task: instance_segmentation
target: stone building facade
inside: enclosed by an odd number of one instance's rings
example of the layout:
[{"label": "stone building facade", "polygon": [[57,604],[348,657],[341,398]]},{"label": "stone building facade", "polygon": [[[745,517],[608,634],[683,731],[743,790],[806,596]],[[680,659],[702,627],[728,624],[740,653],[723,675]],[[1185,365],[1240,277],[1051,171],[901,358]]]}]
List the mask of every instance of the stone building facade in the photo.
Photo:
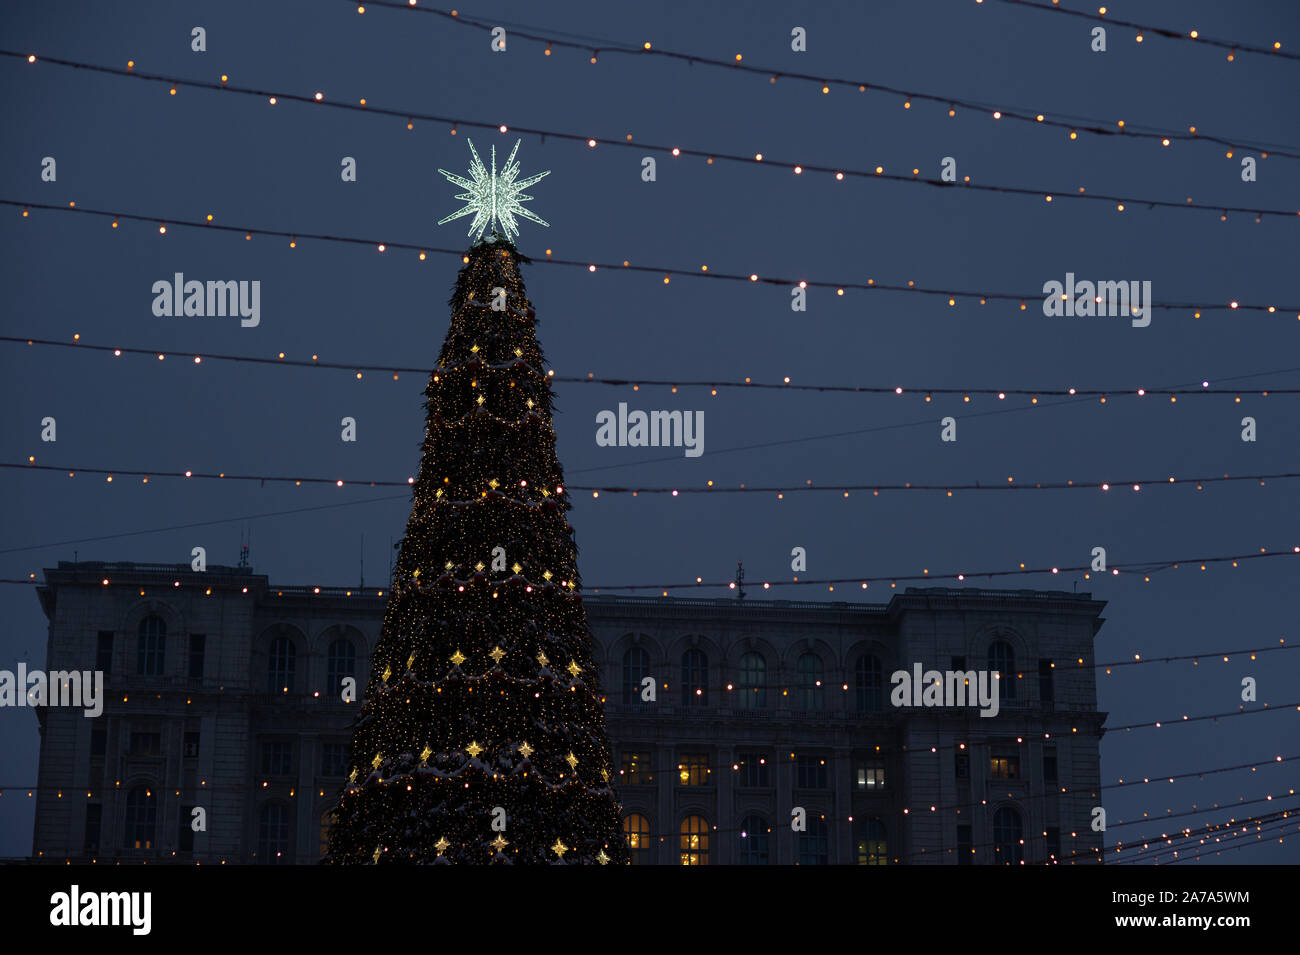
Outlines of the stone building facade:
[{"label": "stone building facade", "polygon": [[[962,864],[1098,862],[1102,838],[1088,826],[1100,785],[1099,738],[1105,715],[1097,710],[1093,647],[1103,604],[1082,593],[911,588],[892,592],[888,603],[588,596],[584,599],[602,667],[608,730],[633,861],[648,864]],[[350,675],[363,692],[386,601],[381,588],[278,587],[246,568],[60,562],[37,590],[50,623],[46,670],[101,670],[107,699],[100,718],[53,706],[35,709],[42,733],[33,856],[44,861],[255,863],[312,863],[320,857],[331,811],[347,773],[351,721],[360,703],[343,703],[337,688]],[[998,670],[999,713],[987,718],[971,707],[895,707],[890,676],[918,664],[926,671]],[[205,830],[194,832],[195,808],[203,810]]]}]

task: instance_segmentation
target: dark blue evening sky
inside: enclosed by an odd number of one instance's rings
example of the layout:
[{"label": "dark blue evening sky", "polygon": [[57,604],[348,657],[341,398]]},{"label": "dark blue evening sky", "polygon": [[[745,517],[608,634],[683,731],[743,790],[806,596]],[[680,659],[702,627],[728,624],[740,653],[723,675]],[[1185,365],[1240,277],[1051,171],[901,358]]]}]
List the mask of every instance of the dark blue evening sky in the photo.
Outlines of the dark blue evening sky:
[{"label": "dark blue evening sky", "polygon": [[[460,12],[504,27],[718,57],[983,102],[983,112],[833,88],[666,60],[543,49],[509,32],[506,53],[492,53],[487,32],[423,14],[329,0],[89,3],[13,0],[0,11],[0,48],[87,62],[237,85],[596,137],[599,148],[524,134],[521,174],[552,170],[530,193],[550,229],[524,223],[519,243],[545,354],[560,375],[951,387],[1300,387],[1297,221],[1069,200],[1077,188],[1147,198],[1300,210],[1300,161],[1270,156],[1250,184],[1220,146],[1092,136],[990,118],[996,107],[1211,134],[1300,151],[1295,102],[1300,63],[1171,40],[1111,26],[1106,54],[1089,50],[1090,22],[989,0],[873,0],[869,3],[468,3]],[[558,452],[572,484],[769,485],[1107,480],[1296,471],[1300,398],[1247,396],[1045,401],[840,395],[557,384]],[[436,168],[466,171],[466,138],[508,152],[517,136],[354,112],[190,89],[0,57],[0,198],[284,230],[466,248],[465,222],[434,225],[461,204]],[[579,497],[572,515],[587,585],[728,579],[742,558],[750,583],[790,578],[790,549],[804,546],[812,579],[1085,564],[1099,545],[1113,564],[1284,549],[1300,543],[1295,481],[1118,491],[786,495]],[[287,241],[124,222],[0,206],[0,334],[169,350],[432,366],[446,331],[458,258],[310,241]],[[426,378],[127,357],[0,343],[0,459],[61,465],[402,480],[418,466]],[[195,544],[216,564],[236,564],[241,534],[251,534],[252,565],[277,583],[339,585],[381,581],[410,509],[400,490],[78,478],[1,468],[0,578],[21,578],[71,558],[186,563]],[[1098,660],[1258,647],[1296,639],[1296,557],[1090,580],[1045,576],[966,584],[1089,591],[1107,602]],[[568,268],[542,262],[548,248],[559,258],[822,280],[1032,293],[1063,277],[1150,280],[1155,301],[1276,303],[1290,312],[1156,310],[1147,329],[1116,318],[1045,318],[1039,293],[1027,306],[879,291],[809,290],[807,312],[792,312],[787,287]],[[1238,709],[1243,676],[1258,679],[1259,707],[1300,701],[1300,657],[1284,651],[1249,659],[1132,667],[1099,678],[1100,705],[1113,725]],[[1297,713],[1290,711],[1109,735],[1102,741],[1102,781],[1181,773],[1295,754]],[[1268,809],[1293,803],[1294,764],[1121,789],[1106,799],[1111,822],[1275,796]],[[1289,2],[1116,2],[1112,16],[1300,50],[1300,8]],[[705,410],[705,453],[596,446],[595,415],[622,402],[641,409]],[[261,323],[153,316],[151,284],[173,276],[261,281]],[[0,668],[44,665],[46,622],[31,586],[0,586]],[[792,162],[936,175],[944,155],[975,182],[1040,188],[1058,200],[790,172]],[[35,783],[39,737],[31,710],[0,710],[0,786]],[[12,789],[0,796],[0,857],[31,852],[32,801]],[[737,165],[606,145],[629,134],[644,142],[766,157],[763,164]],[[1223,862],[1298,862],[1300,840],[1274,841],[1221,855]],[[869,589],[780,588],[781,598],[886,601],[888,585]],[[1107,841],[1165,830],[1155,823],[1113,830]],[[940,443],[939,418],[958,418],[958,442]],[[242,517],[324,504],[347,506],[241,521]],[[340,442],[341,417],[357,418],[359,441]],[[807,28],[808,52],[790,51],[791,27]],[[43,417],[58,419],[58,443],[40,442]],[[206,27],[207,53],[190,51],[191,27]],[[357,158],[358,182],[339,180],[343,156]],[[1239,439],[1244,415],[1258,420],[1256,443]],[[645,154],[658,160],[657,182],[640,179]],[[40,180],[44,156],[57,159],[57,182]],[[1200,825],[1226,817],[1209,811],[1171,825]],[[215,519],[213,526],[121,536]]]}]

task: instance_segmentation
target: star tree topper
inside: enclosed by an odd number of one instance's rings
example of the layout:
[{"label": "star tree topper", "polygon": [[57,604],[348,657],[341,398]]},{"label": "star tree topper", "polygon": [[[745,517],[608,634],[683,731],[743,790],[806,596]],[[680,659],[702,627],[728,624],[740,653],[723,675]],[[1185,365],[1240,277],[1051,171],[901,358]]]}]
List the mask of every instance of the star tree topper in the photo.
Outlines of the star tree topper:
[{"label": "star tree topper", "polygon": [[520,167],[515,158],[521,139],[517,141],[499,174],[495,160],[495,145],[491,151],[491,169],[485,167],[471,141],[467,141],[473,158],[469,169],[471,180],[441,169],[437,170],[449,181],[467,190],[455,198],[466,201],[467,205],[449,216],[438,221],[440,225],[473,213],[474,217],[468,234],[480,240],[489,228],[495,233],[499,224],[501,234],[511,241],[518,233],[516,215],[545,226],[550,225],[521,204],[534,198],[523,194],[524,190],[549,174],[549,170],[521,180],[516,180]]}]

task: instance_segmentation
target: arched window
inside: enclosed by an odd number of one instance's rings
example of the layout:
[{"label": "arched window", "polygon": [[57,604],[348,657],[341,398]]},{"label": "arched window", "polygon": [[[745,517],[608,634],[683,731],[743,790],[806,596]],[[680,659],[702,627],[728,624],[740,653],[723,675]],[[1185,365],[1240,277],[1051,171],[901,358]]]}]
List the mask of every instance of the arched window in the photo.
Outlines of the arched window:
[{"label": "arched window", "polygon": [[988,655],[988,670],[1000,673],[998,692],[1001,699],[1011,700],[1016,698],[1017,675],[1015,668],[1015,656],[1013,647],[1005,641],[996,641],[990,644]]},{"label": "arched window", "polygon": [[157,794],[147,786],[137,786],[128,793],[126,802],[125,825],[125,844],[128,849],[154,849],[157,817]]},{"label": "arched window", "polygon": [[855,666],[855,682],[857,709],[861,712],[877,711],[883,709],[883,669],[880,659],[874,655],[866,654],[859,657]]},{"label": "arched window", "polygon": [[754,651],[749,651],[742,655],[740,662],[740,670],[738,687],[741,692],[739,699],[739,709],[760,709],[766,707],[767,674],[766,661],[762,654]]},{"label": "arched window", "polygon": [[706,654],[698,649],[689,649],[683,653],[681,660],[681,701],[683,705],[708,705],[708,663]]},{"label": "arched window", "polygon": [[622,676],[623,686],[622,699],[625,706],[641,702],[642,685],[645,678],[650,675],[650,660],[648,652],[644,649],[639,647],[629,647],[623,655],[623,672]]},{"label": "arched window", "polygon": [[766,865],[770,862],[769,847],[769,834],[767,822],[761,815],[751,814],[742,819],[739,848],[739,863],[749,865]]},{"label": "arched window", "polygon": [[1021,815],[1015,808],[1004,807],[995,811],[993,823],[993,832],[997,863],[1007,865],[1020,864],[1023,860],[1023,849],[1022,840],[1023,836]]},{"label": "arched window", "polygon": [[327,652],[327,671],[326,684],[328,692],[340,699],[343,679],[351,677],[355,679],[356,657],[356,649],[351,640],[340,636],[330,643]]},{"label": "arched window", "polygon": [[652,847],[649,821],[645,816],[638,813],[630,813],[624,818],[623,827],[629,848],[631,864],[638,865],[649,864],[652,860]]},{"label": "arched window", "polygon": [[296,664],[296,648],[292,640],[287,636],[278,636],[271,642],[268,659],[268,692],[273,694],[293,693]]},{"label": "arched window", "polygon": [[823,691],[823,663],[819,656],[811,652],[805,652],[798,658],[796,666],[797,678],[797,687],[796,704],[798,709],[812,711],[821,709],[824,696]]},{"label": "arched window", "polygon": [[684,818],[681,824],[680,835],[680,859],[682,865],[707,865],[709,849],[709,829],[706,819],[697,815],[692,815]]},{"label": "arched window", "polygon": [[876,818],[854,820],[854,839],[857,865],[888,865],[887,831],[882,821]]},{"label": "arched window", "polygon": [[138,636],[137,673],[141,675],[155,676],[164,674],[166,625],[162,619],[154,614],[146,617],[140,622]]},{"label": "arched window", "polygon": [[264,803],[259,810],[258,844],[258,862],[262,864],[292,864],[291,834],[292,830],[292,816],[288,807],[279,803]]},{"label": "arched window", "polygon": [[829,838],[827,822],[823,819],[814,817],[808,820],[806,831],[798,835],[798,865],[825,865],[829,863]]}]

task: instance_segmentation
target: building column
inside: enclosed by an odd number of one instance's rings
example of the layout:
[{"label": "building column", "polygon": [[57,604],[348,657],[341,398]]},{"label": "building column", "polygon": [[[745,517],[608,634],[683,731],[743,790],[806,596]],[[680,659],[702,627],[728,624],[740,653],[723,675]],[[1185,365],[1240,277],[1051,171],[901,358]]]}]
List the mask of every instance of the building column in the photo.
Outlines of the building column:
[{"label": "building column", "polygon": [[734,760],[734,750],[728,746],[722,746],[716,751],[718,762],[717,771],[721,775],[715,787],[717,794],[717,802],[714,822],[720,834],[715,840],[717,847],[711,845],[710,857],[718,864],[733,864],[738,835],[735,831],[737,824],[734,791],[736,774],[732,768]]}]

